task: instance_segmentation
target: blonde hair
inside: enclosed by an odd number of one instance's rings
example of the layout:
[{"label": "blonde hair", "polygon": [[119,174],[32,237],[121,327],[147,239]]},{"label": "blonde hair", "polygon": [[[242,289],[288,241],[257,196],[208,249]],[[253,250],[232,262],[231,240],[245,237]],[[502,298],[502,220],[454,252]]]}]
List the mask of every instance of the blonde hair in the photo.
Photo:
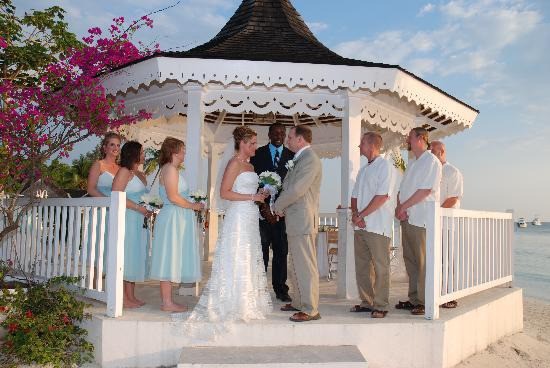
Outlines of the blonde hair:
[{"label": "blonde hair", "polygon": [[252,137],[257,136],[257,134],[254,130],[247,126],[240,126],[236,128],[235,128],[233,132],[234,142],[235,140],[235,147],[234,145],[235,150],[238,150],[240,146],[240,142],[242,141],[246,142],[250,140]]},{"label": "blonde hair", "polygon": [[101,155],[100,159],[104,159],[106,156],[105,148],[111,139],[115,138],[119,140],[119,142],[122,142],[122,138],[118,133],[112,132],[107,132],[101,142]]},{"label": "blonde hair", "polygon": [[428,131],[424,128],[420,127],[416,127],[412,129],[415,133],[416,137],[420,137],[423,139],[426,144],[428,149],[430,148],[429,135]]}]

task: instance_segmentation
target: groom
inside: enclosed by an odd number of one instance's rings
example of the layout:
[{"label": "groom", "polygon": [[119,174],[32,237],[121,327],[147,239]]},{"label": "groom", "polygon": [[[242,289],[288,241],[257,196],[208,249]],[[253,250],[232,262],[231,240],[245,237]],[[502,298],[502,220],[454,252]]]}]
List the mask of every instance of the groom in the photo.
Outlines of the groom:
[{"label": "groom", "polygon": [[[269,263],[269,250],[271,246],[273,252],[272,267],[272,286],[277,298],[283,302],[288,302],[292,301],[288,293],[289,288],[286,284],[287,278],[287,262],[288,248],[287,237],[284,220],[279,221],[276,215],[272,214],[267,204],[260,208],[262,218],[259,222],[264,264],[266,271]],[[288,148],[283,146],[284,141],[286,137],[286,130],[284,125],[276,122],[270,125],[268,135],[270,143],[257,149],[255,154],[250,161],[254,167],[255,171],[258,175],[265,171],[277,172],[283,181],[287,173],[286,163],[293,158],[294,154]],[[269,196],[265,203],[269,203]]]},{"label": "groom", "polygon": [[274,212],[280,216],[285,216],[286,227],[289,251],[289,272],[292,285],[292,303],[284,305],[280,310],[297,312],[289,320],[296,322],[302,322],[320,319],[321,317],[318,311],[319,295],[319,276],[317,266],[315,244],[315,238],[318,228],[318,220],[319,198],[322,173],[322,168],[320,160],[311,148],[312,130],[306,126],[296,126],[291,128],[287,141],[288,148],[295,153],[294,159],[287,163],[288,172],[284,181],[282,191],[274,206]]}]

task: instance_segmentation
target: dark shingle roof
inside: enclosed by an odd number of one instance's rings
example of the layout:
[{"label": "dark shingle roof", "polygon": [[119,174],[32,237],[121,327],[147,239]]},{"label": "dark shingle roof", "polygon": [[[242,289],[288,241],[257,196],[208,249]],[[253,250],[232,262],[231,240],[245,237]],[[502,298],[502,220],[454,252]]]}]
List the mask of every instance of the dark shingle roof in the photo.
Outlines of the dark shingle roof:
[{"label": "dark shingle roof", "polygon": [[187,51],[179,52],[163,52],[163,56],[175,57],[227,59],[232,60],[236,59],[243,60],[303,63],[341,65],[364,66],[397,67],[392,65],[368,62],[344,58],[329,49],[317,40],[289,0],[244,0],[229,21],[215,37],[206,43]]},{"label": "dark shingle roof", "polygon": [[461,104],[479,113],[479,111],[455,97],[399,66],[352,59],[340,56],[323,45],[312,33],[300,15],[292,5],[290,0],[243,0],[236,12],[218,34],[212,39],[204,44],[187,51],[175,52],[161,52],[136,60],[114,70],[152,58],[161,56],[177,58],[191,58],[239,60],[303,63],[387,68],[397,69],[428,85]]}]

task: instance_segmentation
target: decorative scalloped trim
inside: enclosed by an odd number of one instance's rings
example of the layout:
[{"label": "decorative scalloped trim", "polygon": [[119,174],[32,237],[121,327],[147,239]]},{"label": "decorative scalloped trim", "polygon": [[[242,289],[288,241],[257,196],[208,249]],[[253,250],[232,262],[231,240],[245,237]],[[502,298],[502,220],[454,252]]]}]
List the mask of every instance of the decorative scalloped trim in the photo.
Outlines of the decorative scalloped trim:
[{"label": "decorative scalloped trim", "polygon": [[196,82],[203,86],[209,83],[218,83],[226,87],[235,83],[249,88],[254,85],[262,85],[266,87],[285,86],[290,89],[305,87],[311,90],[326,88],[333,92],[345,89],[354,92],[361,90],[375,92],[381,89],[395,92],[399,97],[411,102],[428,107],[466,126],[471,126],[478,113],[463,105],[430,86],[397,69],[388,68],[303,64],[264,62],[242,60],[236,61],[209,59],[185,59],[158,57],[141,62],[112,73],[104,77],[104,85],[107,93],[115,94],[119,92],[126,93],[130,90],[137,90],[143,86],[148,87],[155,82],[162,83],[168,80],[176,80],[182,85],[186,85],[190,82]]}]

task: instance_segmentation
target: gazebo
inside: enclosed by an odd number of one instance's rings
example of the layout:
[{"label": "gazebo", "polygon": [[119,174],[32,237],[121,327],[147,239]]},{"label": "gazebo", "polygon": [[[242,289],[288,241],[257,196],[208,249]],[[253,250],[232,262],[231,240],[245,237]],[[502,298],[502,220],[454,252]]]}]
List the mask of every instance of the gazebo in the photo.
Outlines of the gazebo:
[{"label": "gazebo", "polygon": [[[217,35],[205,44],[184,52],[161,52],[134,62],[104,76],[103,83],[107,93],[125,100],[126,108],[130,111],[145,109],[153,113],[153,119],[125,128],[128,137],[157,148],[167,135],[183,138],[187,144],[186,167],[191,190],[209,188],[211,198],[217,170],[217,161],[234,127],[241,124],[254,125],[260,143],[267,142],[267,126],[276,121],[288,126],[305,124],[312,127],[314,134],[313,147],[321,158],[341,157],[341,184],[340,203],[348,204],[355,178],[360,166],[359,139],[363,131],[377,131],[383,135],[385,152],[400,148],[411,127],[426,127],[434,140],[446,137],[471,127],[478,114],[477,110],[419,77],[399,66],[349,59],[334,53],[317,40],[289,0],[244,0],[235,13]],[[350,225],[351,212],[344,210],[339,213],[339,265],[338,294],[344,298],[356,295],[353,255],[353,229]],[[211,213],[208,250],[212,251],[217,235],[217,214]]]}]

